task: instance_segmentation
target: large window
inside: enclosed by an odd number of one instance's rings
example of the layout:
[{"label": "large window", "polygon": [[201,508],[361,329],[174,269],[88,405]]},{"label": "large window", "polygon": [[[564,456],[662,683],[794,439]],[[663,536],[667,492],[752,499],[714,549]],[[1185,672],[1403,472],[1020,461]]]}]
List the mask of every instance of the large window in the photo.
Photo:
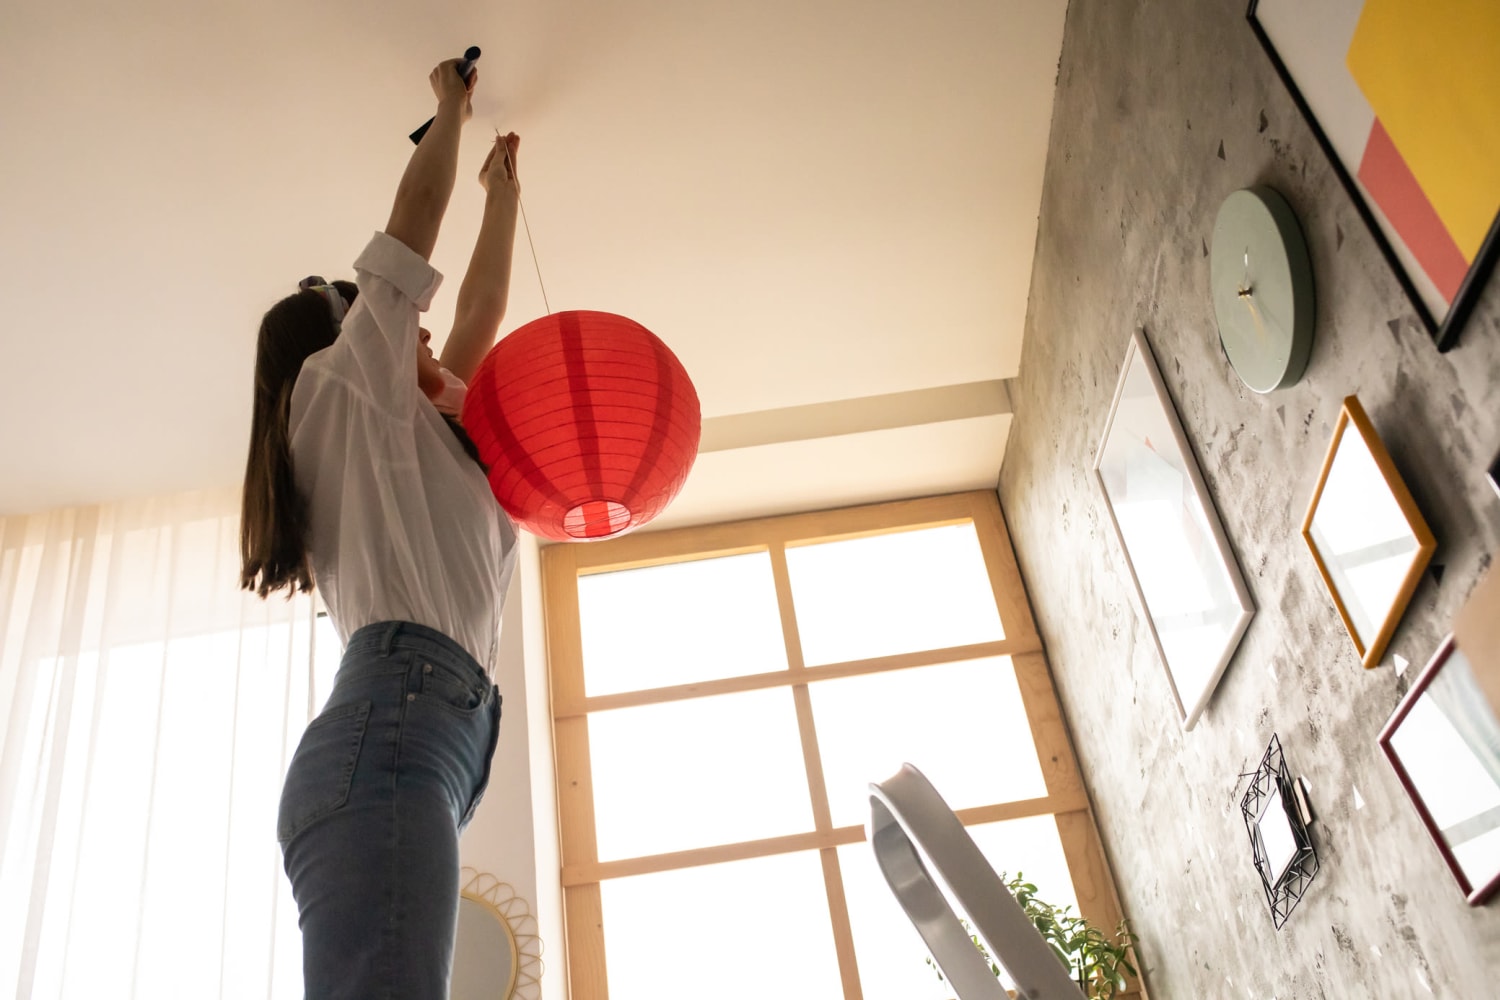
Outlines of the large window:
[{"label": "large window", "polygon": [[923,944],[886,887],[865,838],[869,786],[910,761],[931,778],[998,871],[1023,871],[1049,901],[1070,905],[1105,929],[1120,919],[1076,766],[994,493],[977,493],[841,511],[638,535],[600,544],[550,546],[543,551],[570,976],[574,996],[635,1000],[844,997],[848,1000],[943,1000],[953,993],[924,962]]}]

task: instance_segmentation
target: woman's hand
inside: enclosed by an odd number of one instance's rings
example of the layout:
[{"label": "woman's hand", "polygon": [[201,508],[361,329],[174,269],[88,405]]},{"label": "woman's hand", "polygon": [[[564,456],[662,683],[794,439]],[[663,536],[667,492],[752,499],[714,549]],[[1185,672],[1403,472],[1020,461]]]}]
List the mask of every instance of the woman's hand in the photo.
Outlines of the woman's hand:
[{"label": "woman's hand", "polygon": [[470,96],[478,73],[471,73],[467,81],[458,75],[459,60],[446,60],[429,73],[429,84],[440,102],[431,126],[413,152],[399,185],[386,231],[424,259],[430,259],[455,183],[462,127],[471,116]]},{"label": "woman's hand", "polygon": [[472,67],[467,80],[460,76],[457,68],[462,59],[451,59],[443,61],[429,73],[429,82],[441,108],[450,107],[458,109],[461,121],[467,122],[472,114],[471,96],[478,77],[477,66]]},{"label": "woman's hand", "polygon": [[512,131],[504,136],[496,135],[494,144],[479,173],[479,182],[490,196],[509,195],[511,200],[518,198],[520,189],[515,166],[520,137]]},{"label": "woman's hand", "polygon": [[519,204],[519,186],[515,168],[519,137],[511,133],[503,136],[497,135],[478,177],[487,194],[480,229],[471,260],[460,287],[456,304],[454,326],[442,352],[441,365],[466,382],[470,380],[485,356],[495,343],[508,301],[514,240]]}]

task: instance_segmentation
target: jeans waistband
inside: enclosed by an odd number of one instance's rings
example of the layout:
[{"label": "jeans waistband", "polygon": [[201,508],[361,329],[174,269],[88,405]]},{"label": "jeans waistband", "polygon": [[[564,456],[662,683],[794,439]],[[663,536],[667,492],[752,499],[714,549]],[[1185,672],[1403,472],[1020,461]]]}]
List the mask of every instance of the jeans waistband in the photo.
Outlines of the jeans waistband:
[{"label": "jeans waistband", "polygon": [[401,621],[383,621],[369,624],[358,629],[351,635],[344,652],[346,659],[353,654],[365,653],[386,656],[396,650],[416,652],[426,659],[442,662],[446,666],[457,669],[483,683],[490,683],[486,671],[462,645],[442,632],[417,623]]}]

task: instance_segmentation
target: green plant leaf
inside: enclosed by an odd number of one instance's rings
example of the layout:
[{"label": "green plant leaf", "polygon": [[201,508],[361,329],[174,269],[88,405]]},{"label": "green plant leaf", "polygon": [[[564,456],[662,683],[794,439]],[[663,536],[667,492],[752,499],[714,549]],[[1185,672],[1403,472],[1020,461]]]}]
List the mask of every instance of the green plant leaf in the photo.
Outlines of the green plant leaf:
[{"label": "green plant leaf", "polygon": [[[1080,915],[1073,914],[1071,906],[1055,907],[1038,898],[1036,886],[1026,881],[1019,870],[1012,879],[1001,873],[1001,878],[1021,906],[1027,917],[1089,1000],[1110,1000],[1128,985],[1122,969],[1132,976],[1138,975],[1128,956],[1137,939],[1123,919],[1117,925],[1113,939],[1101,930],[1092,926]],[[997,978],[1003,974],[999,964],[993,960],[984,943],[966,919],[960,919],[961,923],[980,954]],[[943,982],[944,976],[931,956],[925,960]]]}]

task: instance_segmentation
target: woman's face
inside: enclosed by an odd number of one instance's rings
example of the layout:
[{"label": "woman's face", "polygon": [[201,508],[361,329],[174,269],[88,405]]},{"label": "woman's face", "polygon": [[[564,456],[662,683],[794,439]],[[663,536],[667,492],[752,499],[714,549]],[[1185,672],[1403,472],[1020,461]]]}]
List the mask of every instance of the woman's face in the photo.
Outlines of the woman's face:
[{"label": "woman's face", "polygon": [[440,392],[445,385],[441,372],[441,366],[430,348],[431,332],[424,328],[419,328],[419,342],[417,350],[417,366],[419,386],[425,394],[431,397]]}]

